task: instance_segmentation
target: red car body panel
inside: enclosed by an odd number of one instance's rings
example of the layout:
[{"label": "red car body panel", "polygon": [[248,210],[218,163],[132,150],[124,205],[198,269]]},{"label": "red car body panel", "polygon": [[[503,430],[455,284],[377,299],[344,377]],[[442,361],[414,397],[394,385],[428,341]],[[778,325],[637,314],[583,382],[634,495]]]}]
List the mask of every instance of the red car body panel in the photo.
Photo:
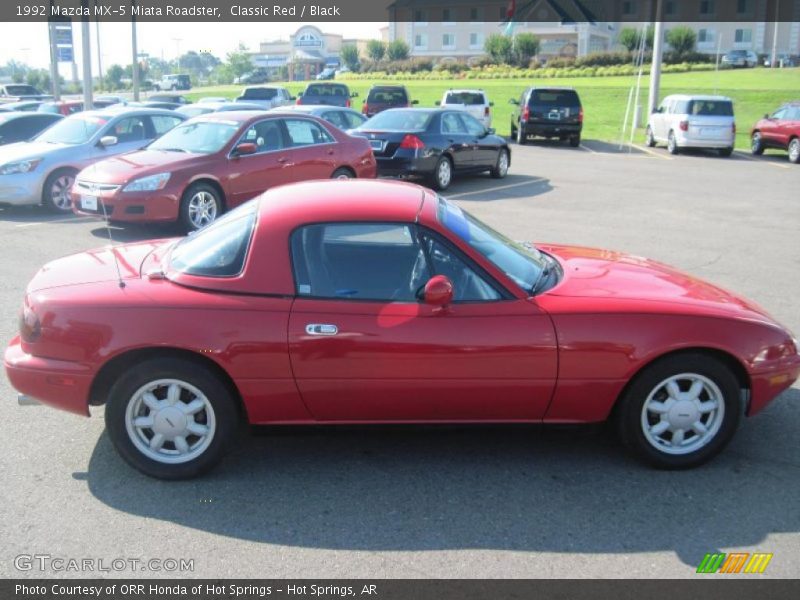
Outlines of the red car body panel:
[{"label": "red car body panel", "polygon": [[756,131],[760,132],[762,141],[765,147],[778,148],[786,150],[793,139],[800,138],[800,102],[796,101],[786,105],[784,108],[788,108],[792,116],[788,118],[767,118],[759,120],[754,126],[751,131],[751,135]]},{"label": "red car body panel", "polygon": [[[555,287],[532,298],[437,221],[435,194],[412,184],[358,180],[311,182],[273,189],[257,201],[257,221],[242,274],[231,278],[197,277],[171,271],[167,260],[173,240],[139,243],[74,255],[46,265],[28,285],[24,306],[37,315],[41,331],[35,342],[16,337],[5,352],[5,366],[14,388],[57,408],[87,415],[89,404],[103,403],[92,387],[103,367],[132,352],[170,349],[195,355],[227,374],[238,391],[250,423],[473,422],[592,422],[606,419],[624,386],[648,363],[672,351],[700,348],[725,354],[750,392],[749,414],[755,414],[800,375],[800,357],[789,333],[757,306],[715,286],[652,261],[608,251],[549,245],[539,247],[557,260],[563,273]],[[443,310],[427,304],[314,299],[295,295],[288,236],[298,227],[312,222],[412,222],[445,235],[508,291],[507,300],[449,305]],[[304,326],[315,322],[336,324],[340,332],[334,337],[309,337]],[[125,286],[118,285],[115,254]]]},{"label": "red car body panel", "polygon": [[[191,184],[200,181],[211,182],[221,189],[226,209],[231,209],[271,188],[297,181],[328,178],[339,168],[348,168],[359,178],[376,178],[376,163],[368,141],[349,136],[325,121],[306,114],[268,114],[258,111],[231,111],[205,115],[197,119],[239,123],[238,131],[220,151],[210,154],[190,154],[147,149],[122,155],[93,164],[78,175],[78,180],[100,185],[90,193],[102,202],[111,220],[123,222],[171,222],[177,220],[182,196]],[[335,142],[232,157],[231,152],[247,129],[259,121],[284,117],[312,120],[331,134]],[[162,190],[143,192],[122,192],[123,187],[135,179],[166,172],[172,174]],[[102,209],[89,213],[81,209],[80,198],[85,192],[77,184],[72,190],[73,211],[80,215],[103,216]]]}]

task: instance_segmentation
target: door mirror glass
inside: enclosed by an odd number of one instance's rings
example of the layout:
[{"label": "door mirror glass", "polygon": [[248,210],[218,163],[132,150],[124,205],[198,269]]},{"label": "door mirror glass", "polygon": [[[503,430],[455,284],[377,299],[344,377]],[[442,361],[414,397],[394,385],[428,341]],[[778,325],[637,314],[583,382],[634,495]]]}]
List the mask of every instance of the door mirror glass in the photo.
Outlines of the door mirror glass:
[{"label": "door mirror glass", "polygon": [[412,100],[411,104],[414,105],[420,104],[419,103],[419,101],[417,100]]},{"label": "door mirror glass", "polygon": [[118,143],[118,139],[116,136],[112,136],[103,136],[99,141],[99,145],[102,147],[108,147],[116,145]]},{"label": "door mirror glass", "polygon": [[515,99],[511,98],[513,99],[509,99],[509,104],[515,105],[519,105],[519,101]]},{"label": "door mirror glass", "polygon": [[257,144],[250,142],[244,142],[237,145],[234,150],[234,155],[239,156],[255,154],[257,151]]},{"label": "door mirror glass", "polygon": [[359,96],[358,92],[355,92],[351,93],[350,97],[355,98]]},{"label": "door mirror glass", "polygon": [[443,307],[452,303],[454,294],[453,285],[450,279],[443,275],[437,275],[430,278],[424,287],[424,299],[425,303],[435,306]]},{"label": "door mirror glass", "polygon": [[485,135],[494,135],[496,132],[495,128],[490,128],[486,129]]}]

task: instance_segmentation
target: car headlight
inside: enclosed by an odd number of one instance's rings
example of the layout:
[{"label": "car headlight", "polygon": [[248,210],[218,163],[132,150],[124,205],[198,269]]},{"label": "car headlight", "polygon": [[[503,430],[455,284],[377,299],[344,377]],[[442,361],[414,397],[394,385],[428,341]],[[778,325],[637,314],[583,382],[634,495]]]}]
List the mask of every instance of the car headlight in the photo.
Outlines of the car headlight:
[{"label": "car headlight", "polygon": [[0,175],[7,175],[19,173],[27,173],[34,170],[41,161],[41,158],[35,158],[3,164],[0,168]]},{"label": "car headlight", "polygon": [[160,173],[155,175],[143,177],[132,181],[123,188],[122,192],[132,192],[153,191],[163,189],[170,177],[170,173]]}]

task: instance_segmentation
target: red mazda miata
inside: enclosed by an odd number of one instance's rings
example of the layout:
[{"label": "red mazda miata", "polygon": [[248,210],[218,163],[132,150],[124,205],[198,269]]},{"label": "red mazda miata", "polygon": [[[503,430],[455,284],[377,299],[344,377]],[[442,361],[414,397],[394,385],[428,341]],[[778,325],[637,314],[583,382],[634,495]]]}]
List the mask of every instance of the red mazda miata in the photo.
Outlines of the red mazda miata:
[{"label": "red mazda miata", "polygon": [[168,479],[197,476],[218,461],[234,439],[238,423],[273,424],[516,422],[578,423],[614,420],[625,443],[650,463],[666,468],[694,467],[719,452],[733,436],[742,415],[754,415],[800,375],[797,341],[759,307],[729,292],[656,262],[605,250],[513,242],[428,189],[405,183],[354,180],[309,182],[276,188],[232,211],[191,237],[99,249],[59,259],[41,268],[27,288],[18,334],[4,353],[9,381],[26,397],[85,416],[92,405],[104,405],[108,433],[122,457],[145,474]]}]

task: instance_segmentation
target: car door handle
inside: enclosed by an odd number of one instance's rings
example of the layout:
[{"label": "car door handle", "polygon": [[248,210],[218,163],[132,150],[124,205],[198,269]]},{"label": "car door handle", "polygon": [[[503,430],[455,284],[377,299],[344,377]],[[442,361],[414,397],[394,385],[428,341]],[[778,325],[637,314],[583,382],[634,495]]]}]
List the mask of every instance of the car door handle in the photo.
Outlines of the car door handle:
[{"label": "car door handle", "polygon": [[322,336],[335,336],[338,332],[338,327],[333,324],[325,324],[311,323],[307,324],[305,330],[307,335]]},{"label": "car door handle", "polygon": [[285,167],[290,167],[294,166],[294,162],[289,162],[289,159],[286,157],[281,157],[277,159],[277,162],[281,164]]},{"label": "car door handle", "polygon": [[333,155],[335,153],[334,149],[330,148],[332,149],[328,149],[327,152],[328,155]]}]

